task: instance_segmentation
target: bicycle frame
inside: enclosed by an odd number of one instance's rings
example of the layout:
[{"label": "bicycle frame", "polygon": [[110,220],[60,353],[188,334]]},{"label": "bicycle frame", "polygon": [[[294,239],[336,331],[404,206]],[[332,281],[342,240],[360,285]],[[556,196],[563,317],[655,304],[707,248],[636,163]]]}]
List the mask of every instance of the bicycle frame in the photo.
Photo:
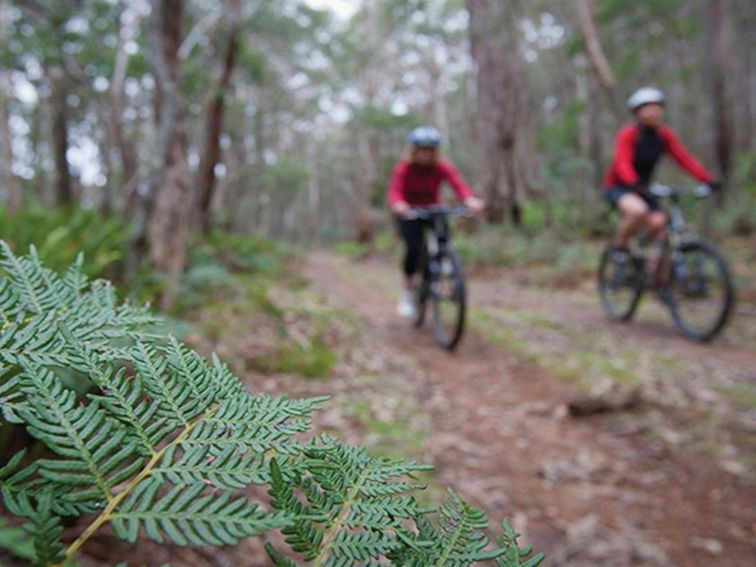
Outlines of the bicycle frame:
[{"label": "bicycle frame", "polygon": [[451,230],[447,221],[448,216],[458,216],[469,214],[468,208],[462,207],[452,207],[445,205],[433,205],[433,206],[421,208],[413,208],[410,212],[409,218],[427,221],[428,230],[424,231],[426,250],[428,255],[427,259],[431,273],[433,274],[433,264],[434,260],[444,253],[448,251],[451,234]]}]

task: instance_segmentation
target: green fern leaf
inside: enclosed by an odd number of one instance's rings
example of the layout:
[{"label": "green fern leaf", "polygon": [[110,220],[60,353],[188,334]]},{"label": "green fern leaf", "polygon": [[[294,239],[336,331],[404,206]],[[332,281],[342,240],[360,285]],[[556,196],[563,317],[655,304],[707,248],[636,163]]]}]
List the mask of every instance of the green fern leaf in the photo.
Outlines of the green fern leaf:
[{"label": "green fern leaf", "polygon": [[30,517],[31,523],[24,527],[33,534],[35,555],[35,564],[44,567],[62,562],[65,557],[64,547],[60,540],[63,530],[59,516],[54,516],[51,509],[52,497],[51,492],[45,492],[38,499],[38,507]]},{"label": "green fern leaf", "polygon": [[266,513],[242,498],[234,498],[230,491],[208,494],[206,484],[182,485],[175,487],[162,497],[157,494],[163,483],[152,477],[137,486],[128,499],[112,515],[113,528],[119,536],[130,541],[135,541],[141,525],[150,538],[161,543],[167,539],[179,545],[233,545],[242,538],[259,534],[271,529],[285,527],[288,522],[284,516]]}]

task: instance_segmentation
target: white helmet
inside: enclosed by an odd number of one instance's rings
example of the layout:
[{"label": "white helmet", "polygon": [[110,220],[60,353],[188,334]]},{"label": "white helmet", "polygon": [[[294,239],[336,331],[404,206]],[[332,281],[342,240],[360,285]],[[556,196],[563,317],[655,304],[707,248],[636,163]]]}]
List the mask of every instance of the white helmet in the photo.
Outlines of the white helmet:
[{"label": "white helmet", "polygon": [[632,94],[627,101],[628,106],[633,112],[642,106],[648,104],[658,104],[663,105],[665,102],[665,97],[662,91],[654,87],[642,87]]}]

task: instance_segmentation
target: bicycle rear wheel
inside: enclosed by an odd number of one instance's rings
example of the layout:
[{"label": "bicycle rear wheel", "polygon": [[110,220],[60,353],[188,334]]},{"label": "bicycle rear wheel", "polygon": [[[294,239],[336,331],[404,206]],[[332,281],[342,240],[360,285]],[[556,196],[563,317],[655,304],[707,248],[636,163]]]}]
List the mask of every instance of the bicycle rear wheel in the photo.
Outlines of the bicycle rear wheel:
[{"label": "bicycle rear wheel", "polygon": [[635,258],[628,256],[627,261],[620,264],[613,259],[613,249],[610,245],[602,254],[598,271],[598,289],[601,302],[604,310],[610,318],[616,321],[625,322],[631,320],[638,306],[644,287],[643,283],[644,275],[642,264]]},{"label": "bicycle rear wheel", "polygon": [[670,308],[673,319],[679,331],[685,336],[696,341],[705,342],[711,340],[725,325],[731,312],[734,301],[734,292],[731,275],[725,259],[713,245],[705,242],[693,241],[682,245],[674,251],[672,259],[671,281],[669,288],[671,295]]},{"label": "bicycle rear wheel", "polygon": [[461,262],[454,251],[449,250],[442,253],[438,259],[436,270],[432,277],[430,293],[433,307],[433,325],[435,337],[438,344],[447,350],[453,351],[463,336],[466,308],[466,294],[463,270]]}]

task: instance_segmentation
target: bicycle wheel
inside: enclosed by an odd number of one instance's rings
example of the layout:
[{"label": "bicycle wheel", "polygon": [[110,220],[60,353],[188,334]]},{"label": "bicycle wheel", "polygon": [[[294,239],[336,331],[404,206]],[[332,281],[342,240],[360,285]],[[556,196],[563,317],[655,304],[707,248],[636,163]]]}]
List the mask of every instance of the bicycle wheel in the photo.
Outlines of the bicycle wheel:
[{"label": "bicycle wheel", "polygon": [[461,262],[454,251],[448,250],[442,253],[438,259],[436,269],[431,281],[430,295],[433,307],[433,325],[435,337],[438,344],[447,350],[452,351],[458,345],[464,330],[466,303],[466,296],[463,270]]},{"label": "bicycle wheel", "polygon": [[613,260],[613,247],[609,247],[602,253],[598,273],[598,289],[601,302],[604,310],[610,318],[616,321],[626,322],[631,320],[636,310],[643,292],[644,272],[642,262],[635,258],[628,257],[627,261],[621,264]]},{"label": "bicycle wheel", "polygon": [[669,307],[678,330],[685,336],[696,341],[705,342],[711,340],[726,324],[733,306],[734,294],[732,279],[725,259],[711,243],[694,241],[683,244],[673,252],[671,268],[670,297]]}]

